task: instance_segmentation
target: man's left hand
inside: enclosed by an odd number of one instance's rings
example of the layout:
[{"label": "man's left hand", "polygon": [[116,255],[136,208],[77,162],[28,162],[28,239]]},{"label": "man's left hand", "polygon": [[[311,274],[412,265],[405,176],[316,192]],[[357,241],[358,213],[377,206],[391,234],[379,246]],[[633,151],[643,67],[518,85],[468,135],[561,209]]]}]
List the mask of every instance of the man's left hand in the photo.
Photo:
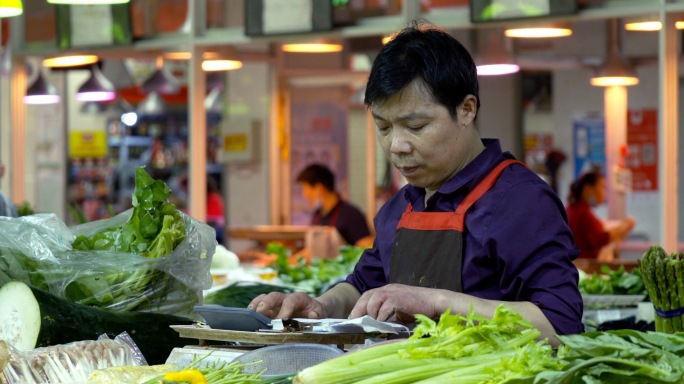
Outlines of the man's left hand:
[{"label": "man's left hand", "polygon": [[406,323],[415,321],[413,314],[423,314],[432,318],[441,315],[447,308],[443,306],[446,301],[443,294],[444,290],[411,286],[399,284],[389,284],[382,287],[366,291],[357,302],[350,314],[350,319],[368,315],[380,321],[395,321]]}]

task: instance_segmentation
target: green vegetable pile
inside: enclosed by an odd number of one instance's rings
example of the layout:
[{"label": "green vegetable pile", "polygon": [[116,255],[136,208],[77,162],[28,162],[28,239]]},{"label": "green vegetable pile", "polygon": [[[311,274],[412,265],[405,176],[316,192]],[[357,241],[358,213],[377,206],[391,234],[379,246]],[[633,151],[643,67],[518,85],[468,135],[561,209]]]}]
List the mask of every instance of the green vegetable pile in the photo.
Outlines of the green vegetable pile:
[{"label": "green vegetable pile", "polygon": [[539,373],[533,380],[513,380],[509,384],[544,384],[548,383],[559,384],[584,383],[588,384],[609,383],[684,383],[684,334],[667,334],[659,332],[642,332],[634,330],[616,330],[603,332],[593,332],[576,335],[558,336],[564,346],[559,348],[558,355],[564,364],[563,370],[551,370]]},{"label": "green vegetable pile", "polygon": [[[185,237],[185,225],[180,213],[168,200],[171,190],[163,181],[153,179],[142,167],[136,168],[135,187],[132,200],[134,208],[130,217],[123,225],[106,229],[91,236],[78,236],[73,243],[73,250],[90,251],[111,251],[137,254],[152,259],[172,253],[176,246],[182,242]],[[87,305],[110,306],[122,303],[117,309],[125,311],[132,310],[148,299],[146,290],[155,283],[159,284],[159,280],[169,279],[168,275],[161,271],[154,269],[140,268],[132,273],[115,273],[103,277],[97,276],[79,278],[66,287],[65,295],[68,300]]]},{"label": "green vegetable pile", "polygon": [[602,274],[595,273],[590,276],[581,276],[579,283],[579,289],[582,294],[628,295],[642,295],[646,293],[640,269],[636,268],[631,273],[625,271],[624,266],[621,264],[617,270],[613,270],[606,264],[600,266]]},{"label": "green vegetable pile", "polygon": [[295,378],[294,383],[361,383],[365,384],[378,383],[504,383],[515,378],[530,377],[541,371],[561,369],[564,364],[553,356],[553,348],[545,341],[535,342],[541,333],[511,308],[502,305],[498,307],[492,319],[477,315],[471,310],[466,317],[456,314],[444,313],[437,322],[421,315],[415,315],[419,322],[410,338],[402,341],[380,344],[359,350],[302,370]]},{"label": "green vegetable pile", "polygon": [[340,247],[340,255],[334,258],[315,258],[309,263],[305,258],[299,257],[293,264],[290,260],[290,250],[281,243],[275,242],[267,243],[266,254],[275,254],[277,257],[272,267],[277,271],[278,276],[285,284],[293,286],[296,290],[306,292],[313,295],[319,295],[325,291],[330,285],[352,272],[364,249],[359,247],[345,245]]},{"label": "green vegetable pile", "polygon": [[204,304],[222,305],[220,306],[245,308],[250,304],[253,299],[262,294],[267,294],[271,292],[293,293],[294,289],[277,285],[254,282],[241,281],[207,294],[204,298]]},{"label": "green vegetable pile", "polygon": [[[657,311],[675,311],[684,307],[684,254],[678,253],[667,254],[661,246],[655,244],[638,260],[643,275],[644,283],[652,302]],[[669,314],[661,317],[656,311],[655,322],[656,331],[670,333],[684,331],[684,315]]]}]

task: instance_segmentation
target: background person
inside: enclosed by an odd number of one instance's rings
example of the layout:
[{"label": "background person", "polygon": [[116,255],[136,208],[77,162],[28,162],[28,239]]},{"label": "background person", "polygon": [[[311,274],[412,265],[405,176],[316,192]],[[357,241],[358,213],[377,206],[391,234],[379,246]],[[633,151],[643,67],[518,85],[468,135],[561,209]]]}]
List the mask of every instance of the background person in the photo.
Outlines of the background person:
[{"label": "background person", "polygon": [[635,226],[635,218],[628,217],[611,224],[605,223],[593,213],[593,207],[603,204],[606,196],[605,187],[605,178],[598,169],[582,174],[570,187],[567,210],[568,222],[573,234],[576,244],[580,251],[580,259],[594,259],[604,262],[613,260],[615,256],[614,249],[616,244],[624,240]]},{"label": "background person", "polygon": [[481,139],[474,123],[480,105],[476,68],[471,56],[459,42],[443,30],[415,25],[396,34],[380,51],[373,64],[366,89],[365,100],[375,120],[377,138],[386,156],[408,181],[380,210],[374,220],[376,237],[373,248],[365,250],[354,270],[346,280],[315,299],[303,293],[260,295],[248,306],[269,317],[352,318],[368,315],[379,320],[413,321],[413,313],[435,318],[450,308],[453,313],[467,314],[471,308],[480,315],[491,317],[498,306],[504,304],[516,310],[529,321],[553,344],[559,343],[555,335],[582,332],[582,299],[577,286],[578,272],[572,261],[578,253],[566,222],[564,206],[550,187],[534,173],[502,151],[498,139]]},{"label": "background person", "polygon": [[311,164],[305,168],[298,174],[296,181],[302,185],[302,190],[305,197],[316,209],[311,218],[311,225],[335,227],[341,236],[347,244],[361,246],[372,246],[372,238],[370,229],[364,213],[358,208],[347,201],[343,200],[335,188],[335,176],[327,166],[320,164]]}]

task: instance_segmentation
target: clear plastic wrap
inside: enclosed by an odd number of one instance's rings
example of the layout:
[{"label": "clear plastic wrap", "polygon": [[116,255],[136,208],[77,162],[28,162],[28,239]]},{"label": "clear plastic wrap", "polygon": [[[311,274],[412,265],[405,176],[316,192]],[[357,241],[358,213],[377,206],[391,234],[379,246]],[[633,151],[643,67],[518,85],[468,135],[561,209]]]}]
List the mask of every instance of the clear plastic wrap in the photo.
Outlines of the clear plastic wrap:
[{"label": "clear plastic wrap", "polygon": [[181,213],[185,226],[185,238],[174,249],[172,253],[154,258],[149,258],[135,254],[100,250],[82,251],[72,250],[71,245],[78,235],[91,236],[104,230],[123,225],[131,215],[132,209],[108,219],[99,220],[69,228],[53,214],[43,214],[14,218],[0,218],[0,270],[12,278],[32,285],[73,302],[119,311],[137,311],[163,313],[195,318],[192,308],[199,303],[202,290],[210,288],[212,284],[210,271],[211,259],[217,245],[213,228]]},{"label": "clear plastic wrap", "polygon": [[9,362],[2,371],[2,377],[5,383],[9,384],[84,383],[88,383],[88,379],[95,370],[119,366],[138,366],[147,365],[144,358],[127,333],[123,333],[112,339],[104,336],[97,340],[80,341],[66,344],[34,349],[29,351],[18,351],[9,346],[10,358]]}]

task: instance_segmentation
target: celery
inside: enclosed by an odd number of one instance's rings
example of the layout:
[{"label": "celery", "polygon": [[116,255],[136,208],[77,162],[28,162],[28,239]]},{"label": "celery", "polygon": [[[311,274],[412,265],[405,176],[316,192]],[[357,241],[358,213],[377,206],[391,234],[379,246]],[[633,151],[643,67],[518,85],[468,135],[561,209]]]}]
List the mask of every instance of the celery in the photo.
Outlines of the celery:
[{"label": "celery", "polygon": [[446,313],[441,316],[438,323],[423,316],[416,316],[419,322],[412,337],[406,340],[374,346],[360,350],[303,370],[295,378],[295,383],[361,383],[365,384],[380,383],[405,383],[427,380],[431,383],[438,375],[440,382],[499,382],[509,378],[521,378],[552,367],[558,367],[561,363],[551,355],[553,351],[546,341],[535,342],[541,333],[512,309],[500,305],[492,320],[475,314],[472,309],[467,317]]}]

